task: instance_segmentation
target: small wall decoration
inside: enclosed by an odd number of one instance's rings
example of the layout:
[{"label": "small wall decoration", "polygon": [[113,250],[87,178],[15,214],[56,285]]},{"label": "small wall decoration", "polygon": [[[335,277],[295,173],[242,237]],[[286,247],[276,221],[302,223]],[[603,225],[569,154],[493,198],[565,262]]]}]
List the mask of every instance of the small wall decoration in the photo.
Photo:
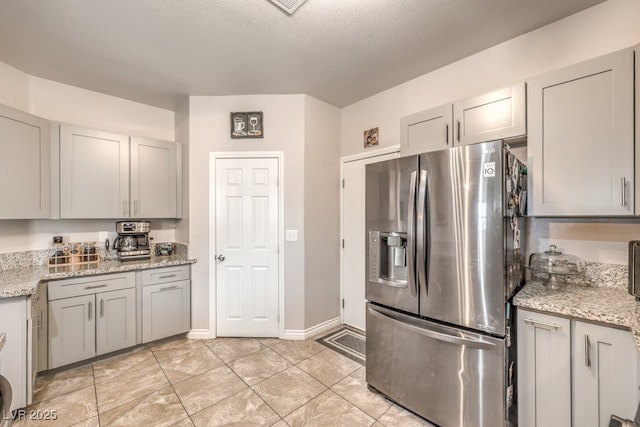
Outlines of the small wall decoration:
[{"label": "small wall decoration", "polygon": [[231,134],[231,138],[237,139],[238,138],[263,138],[263,112],[233,112],[230,114]]},{"label": "small wall decoration", "polygon": [[368,148],[373,146],[377,146],[379,137],[378,134],[378,127],[370,129],[364,131],[364,148]]}]

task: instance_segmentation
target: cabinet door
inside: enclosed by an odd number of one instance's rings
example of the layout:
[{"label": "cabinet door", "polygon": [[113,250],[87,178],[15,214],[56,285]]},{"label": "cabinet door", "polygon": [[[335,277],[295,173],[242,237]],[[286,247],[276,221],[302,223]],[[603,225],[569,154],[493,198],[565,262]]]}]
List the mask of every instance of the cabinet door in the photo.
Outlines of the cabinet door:
[{"label": "cabinet door", "polygon": [[188,331],[190,327],[190,280],[144,286],[142,290],[142,341],[145,343],[174,335]]},{"label": "cabinet door", "polygon": [[50,128],[49,121],[0,105],[0,180],[3,184],[0,188],[0,219],[17,219],[48,218],[50,214]]},{"label": "cabinet door", "polygon": [[528,142],[528,163],[530,183],[529,202],[529,214],[535,216],[552,216],[632,215],[634,211],[634,76],[633,51],[625,50],[546,74],[528,82],[529,95],[528,100],[529,125]]},{"label": "cabinet door", "polygon": [[127,136],[73,127],[68,125],[60,125],[60,218],[121,218],[129,216],[129,141]]},{"label": "cabinet door", "polygon": [[463,100],[454,103],[455,133],[454,145],[465,145],[499,139],[521,136],[526,134],[526,85],[522,83],[513,86]]},{"label": "cabinet door", "polygon": [[568,319],[517,309],[518,392],[518,418],[520,427],[544,427],[548,426],[567,427],[571,426],[571,382],[570,323]]},{"label": "cabinet door", "polygon": [[51,369],[93,357],[95,356],[95,295],[85,295],[83,296],[49,301],[49,368]]},{"label": "cabinet door", "polygon": [[131,142],[131,217],[138,218],[175,218],[177,214],[177,150],[178,144],[174,142],[132,137]]},{"label": "cabinet door", "polygon": [[636,347],[631,332],[575,321],[573,333],[573,423],[574,427],[607,427],[612,414],[627,419],[634,419],[638,402],[637,365]]},{"label": "cabinet door", "polygon": [[[0,334],[6,334],[6,339],[4,347],[0,352],[0,375],[6,377],[11,384],[13,396],[11,403],[11,410],[25,407],[28,403],[28,388],[27,383],[28,369],[27,365],[28,359],[27,351],[29,334],[27,328],[28,305],[27,297],[16,297],[12,298],[0,299]],[[3,420],[1,413],[0,420]]]},{"label": "cabinet door", "polygon": [[419,154],[425,152],[438,150],[447,148],[451,146],[452,136],[452,131],[451,127],[452,119],[452,104],[447,104],[442,106],[420,112],[407,116],[401,118],[401,155]]},{"label": "cabinet door", "polygon": [[136,306],[135,301],[136,295],[135,288],[121,290],[108,292],[104,292],[96,294],[96,354],[100,355],[136,345]]}]

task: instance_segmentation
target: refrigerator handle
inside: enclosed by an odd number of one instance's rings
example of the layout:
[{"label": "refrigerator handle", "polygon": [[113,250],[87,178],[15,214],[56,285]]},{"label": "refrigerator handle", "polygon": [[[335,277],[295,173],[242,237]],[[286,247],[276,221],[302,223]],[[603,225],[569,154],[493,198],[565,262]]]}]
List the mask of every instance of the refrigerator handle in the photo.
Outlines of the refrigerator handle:
[{"label": "refrigerator handle", "polygon": [[396,326],[406,329],[430,338],[458,345],[465,345],[473,348],[487,350],[494,348],[495,344],[483,340],[466,337],[458,335],[452,335],[424,328],[409,324],[369,307],[369,312],[374,316],[385,321],[391,322]]},{"label": "refrigerator handle", "polygon": [[416,259],[418,278],[418,284],[424,296],[427,296],[427,283],[426,266],[427,262],[426,237],[426,226],[427,222],[426,201],[427,175],[427,170],[420,170],[420,176],[418,190],[418,198],[416,218],[416,244],[417,248],[416,253]]},{"label": "refrigerator handle", "polygon": [[417,286],[415,264],[415,251],[416,247],[415,236],[415,206],[416,184],[417,172],[413,171],[410,177],[409,196],[407,236],[408,256],[408,268],[409,288],[412,296],[417,296]]}]

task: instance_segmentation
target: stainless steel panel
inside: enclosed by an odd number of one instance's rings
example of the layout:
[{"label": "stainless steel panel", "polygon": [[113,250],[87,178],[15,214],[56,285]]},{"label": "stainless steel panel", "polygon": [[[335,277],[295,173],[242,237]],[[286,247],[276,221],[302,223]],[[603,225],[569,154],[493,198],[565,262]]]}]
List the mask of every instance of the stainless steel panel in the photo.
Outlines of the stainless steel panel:
[{"label": "stainless steel panel", "polygon": [[[415,286],[415,274],[412,270],[414,253],[411,249],[416,245],[408,233],[413,227],[410,208],[415,205],[417,156],[411,156],[366,165],[366,255],[368,266],[366,270],[366,296],[368,300],[395,307],[401,310],[418,314],[418,297]],[[397,235],[404,239],[406,266],[402,266],[397,250],[392,257],[388,252],[385,256],[384,251],[392,251],[395,241],[383,241],[383,236]],[[395,259],[398,267],[393,273],[394,277],[385,276],[381,271],[390,259]]]},{"label": "stainless steel panel", "polygon": [[367,303],[366,370],[367,383],[403,406],[436,424],[448,427],[493,427],[506,425],[506,340],[481,334],[464,331],[393,311]]},{"label": "stainless steel panel", "polygon": [[420,315],[474,329],[501,335],[506,334],[505,307],[506,297],[505,250],[507,217],[504,209],[503,145],[502,140],[424,154],[420,156],[420,172],[427,175],[427,196],[425,217],[427,232],[427,256],[422,262],[418,259],[418,271],[423,268],[427,276],[426,283],[421,283]]}]

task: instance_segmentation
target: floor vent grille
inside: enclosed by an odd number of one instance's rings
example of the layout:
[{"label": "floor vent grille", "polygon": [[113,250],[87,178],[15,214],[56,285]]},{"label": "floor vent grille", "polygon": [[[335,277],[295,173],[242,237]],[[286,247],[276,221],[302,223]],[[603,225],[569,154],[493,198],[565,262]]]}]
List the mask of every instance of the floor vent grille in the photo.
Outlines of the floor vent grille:
[{"label": "floor vent grille", "polygon": [[273,3],[291,15],[307,0],[269,0]]}]

